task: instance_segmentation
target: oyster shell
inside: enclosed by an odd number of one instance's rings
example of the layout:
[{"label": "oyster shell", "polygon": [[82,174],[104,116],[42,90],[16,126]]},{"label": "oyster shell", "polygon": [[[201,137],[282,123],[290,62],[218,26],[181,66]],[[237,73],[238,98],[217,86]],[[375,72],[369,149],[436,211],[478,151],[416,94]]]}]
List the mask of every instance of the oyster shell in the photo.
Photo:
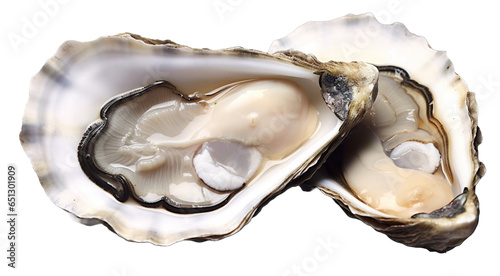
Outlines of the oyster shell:
[{"label": "oyster shell", "polygon": [[472,234],[478,222],[479,206],[474,187],[485,172],[483,164],[478,161],[477,148],[481,141],[481,135],[477,123],[477,108],[474,96],[460,77],[454,72],[452,63],[444,53],[430,48],[426,40],[409,32],[404,25],[397,23],[390,25],[381,24],[370,14],[349,16],[326,22],[310,22],[303,25],[286,37],[275,41],[268,52],[273,52],[285,49],[293,49],[313,54],[321,60],[339,60],[344,61],[361,60],[376,65],[380,71],[379,94],[371,112],[372,118],[356,128],[331,157],[314,179],[301,187],[306,190],[317,188],[337,202],[349,216],[359,219],[394,240],[409,246],[422,247],[432,251],[444,252],[459,245]]},{"label": "oyster shell", "polygon": [[21,140],[47,194],[56,205],[80,218],[101,220],[124,239],[166,245],[185,239],[200,240],[223,238],[240,230],[265,203],[292,185],[298,185],[318,168],[350,129],[360,120],[371,106],[378,76],[376,68],[361,62],[320,62],[313,57],[294,51],[271,54],[238,48],[220,50],[194,49],[167,41],[151,40],[129,33],[85,43],[71,41],[64,43],[56,54],[33,79],[21,133]]}]

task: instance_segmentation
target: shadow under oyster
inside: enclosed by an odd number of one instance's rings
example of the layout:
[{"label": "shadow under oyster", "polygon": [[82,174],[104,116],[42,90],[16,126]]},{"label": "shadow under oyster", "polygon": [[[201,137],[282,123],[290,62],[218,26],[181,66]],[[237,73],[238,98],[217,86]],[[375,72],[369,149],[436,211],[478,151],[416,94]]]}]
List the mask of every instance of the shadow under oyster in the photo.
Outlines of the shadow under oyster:
[{"label": "shadow under oyster", "polygon": [[479,205],[475,192],[475,185],[484,174],[485,167],[478,159],[477,148],[481,141],[481,136],[477,123],[477,105],[473,95],[460,77],[454,72],[452,63],[444,53],[430,48],[426,40],[409,32],[404,25],[397,23],[390,25],[381,24],[371,14],[359,15],[350,15],[327,22],[310,22],[303,25],[286,37],[275,41],[268,52],[292,49],[315,55],[319,60],[335,60],[346,61],[361,60],[375,65],[380,70],[378,96],[368,117],[357,126],[331,156],[311,181],[302,185],[304,190],[318,189],[335,200],[349,216],[359,219],[394,240],[409,246],[422,247],[432,251],[445,252],[461,244],[476,229],[479,213]]}]

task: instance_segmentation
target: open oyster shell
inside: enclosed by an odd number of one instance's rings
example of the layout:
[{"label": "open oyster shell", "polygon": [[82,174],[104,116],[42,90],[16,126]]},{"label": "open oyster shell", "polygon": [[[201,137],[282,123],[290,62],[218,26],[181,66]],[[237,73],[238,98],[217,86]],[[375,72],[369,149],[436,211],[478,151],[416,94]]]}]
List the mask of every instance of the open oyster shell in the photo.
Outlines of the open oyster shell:
[{"label": "open oyster shell", "polygon": [[379,94],[371,112],[372,118],[352,132],[312,180],[302,186],[306,190],[317,187],[325,194],[331,197],[352,217],[357,218],[396,241],[410,246],[427,248],[432,251],[445,252],[460,244],[473,233],[478,221],[479,206],[475,191],[475,185],[485,172],[484,165],[478,161],[477,148],[481,141],[481,135],[477,126],[477,108],[474,96],[460,77],[454,72],[452,63],[444,53],[430,48],[425,39],[409,32],[404,25],[397,23],[389,25],[381,24],[370,14],[349,16],[326,22],[308,22],[284,38],[275,41],[271,46],[269,52],[291,49],[313,54],[321,60],[338,60],[345,61],[362,60],[376,65],[380,71]]},{"label": "open oyster shell", "polygon": [[185,239],[202,240],[223,238],[241,229],[264,204],[290,186],[299,184],[319,167],[352,127],[358,123],[371,106],[377,86],[378,72],[375,67],[361,62],[320,62],[312,56],[293,51],[272,54],[238,48],[220,50],[194,49],[167,41],[151,40],[129,33],[84,43],[72,41],[66,42],[33,79],[20,137],[47,194],[56,205],[80,218],[101,220],[124,239],[166,245]]}]

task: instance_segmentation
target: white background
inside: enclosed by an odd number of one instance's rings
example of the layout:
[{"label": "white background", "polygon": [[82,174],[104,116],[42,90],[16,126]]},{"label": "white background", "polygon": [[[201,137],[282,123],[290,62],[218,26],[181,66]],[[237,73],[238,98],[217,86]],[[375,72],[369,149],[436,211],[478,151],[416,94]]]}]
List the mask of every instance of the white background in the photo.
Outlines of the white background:
[{"label": "white background", "polygon": [[[499,15],[492,1],[438,1],[292,1],[209,0],[203,1],[72,1],[3,1],[0,8],[1,32],[0,38],[2,99],[1,104],[2,132],[0,165],[5,176],[0,179],[0,275],[103,275],[114,276],[159,275],[286,275],[295,267],[309,275],[452,275],[499,274],[498,250],[500,246],[499,213],[500,179],[497,157],[499,153],[497,122],[500,99],[499,43],[498,39]],[[101,225],[87,226],[78,223],[48,199],[20,145],[18,137],[24,106],[27,100],[30,79],[65,40],[89,41],[104,35],[131,32],[150,38],[169,39],[188,46],[215,48],[242,46],[266,51],[273,40],[283,37],[307,21],[329,20],[351,13],[373,12],[383,23],[402,22],[414,33],[426,37],[433,48],[446,51],[460,75],[477,94],[480,110],[480,122],[485,142],[479,147],[480,158],[489,170],[476,189],[481,205],[480,221],[476,232],[459,247],[445,254],[431,253],[423,249],[408,248],[392,241],[356,220],[348,218],[333,201],[317,191],[306,193],[297,188],[288,191],[274,200],[240,232],[221,241],[200,243],[182,242],[166,247],[126,242]],[[7,224],[3,222],[7,211],[6,165],[14,162],[18,167],[19,179],[18,270],[7,268]],[[36,30],[20,44],[13,44],[8,38],[20,34],[26,22],[37,22]],[[313,252],[326,243],[331,243],[327,256],[318,260]],[[57,8],[48,13],[40,3],[55,2]]]}]

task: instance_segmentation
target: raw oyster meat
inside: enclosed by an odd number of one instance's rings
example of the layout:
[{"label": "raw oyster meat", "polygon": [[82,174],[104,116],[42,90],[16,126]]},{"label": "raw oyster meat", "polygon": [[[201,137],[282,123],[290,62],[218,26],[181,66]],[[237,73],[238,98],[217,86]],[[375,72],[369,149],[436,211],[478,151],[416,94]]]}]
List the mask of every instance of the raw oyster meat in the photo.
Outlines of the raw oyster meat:
[{"label": "raw oyster meat", "polygon": [[361,15],[349,15],[342,18],[326,22],[308,22],[286,37],[275,41],[270,48],[270,52],[292,49],[315,55],[318,59],[347,61],[360,60],[376,65],[380,72],[378,95],[370,114],[362,124],[358,125],[330,157],[325,165],[313,180],[301,186],[306,190],[317,188],[337,202],[349,216],[357,218],[396,241],[410,246],[423,247],[433,251],[444,252],[459,245],[472,234],[478,222],[479,206],[474,187],[485,172],[483,164],[478,161],[477,148],[481,141],[481,135],[477,123],[477,108],[474,96],[460,77],[455,73],[451,62],[444,53],[430,48],[426,40],[409,32],[404,25],[397,23],[390,25],[380,24],[371,14]]},{"label": "raw oyster meat", "polygon": [[47,62],[33,79],[20,137],[49,198],[58,206],[82,219],[96,219],[108,225],[119,235],[128,240],[165,245],[188,239],[197,240],[220,239],[240,230],[264,204],[291,186],[298,185],[315,172],[353,126],[359,122],[371,107],[377,86],[378,69],[363,62],[319,62],[315,57],[292,50],[273,54],[239,48],[218,50],[194,49],[168,41],[152,40],[128,33],[84,43],[72,41],[64,43],[54,57]]}]

